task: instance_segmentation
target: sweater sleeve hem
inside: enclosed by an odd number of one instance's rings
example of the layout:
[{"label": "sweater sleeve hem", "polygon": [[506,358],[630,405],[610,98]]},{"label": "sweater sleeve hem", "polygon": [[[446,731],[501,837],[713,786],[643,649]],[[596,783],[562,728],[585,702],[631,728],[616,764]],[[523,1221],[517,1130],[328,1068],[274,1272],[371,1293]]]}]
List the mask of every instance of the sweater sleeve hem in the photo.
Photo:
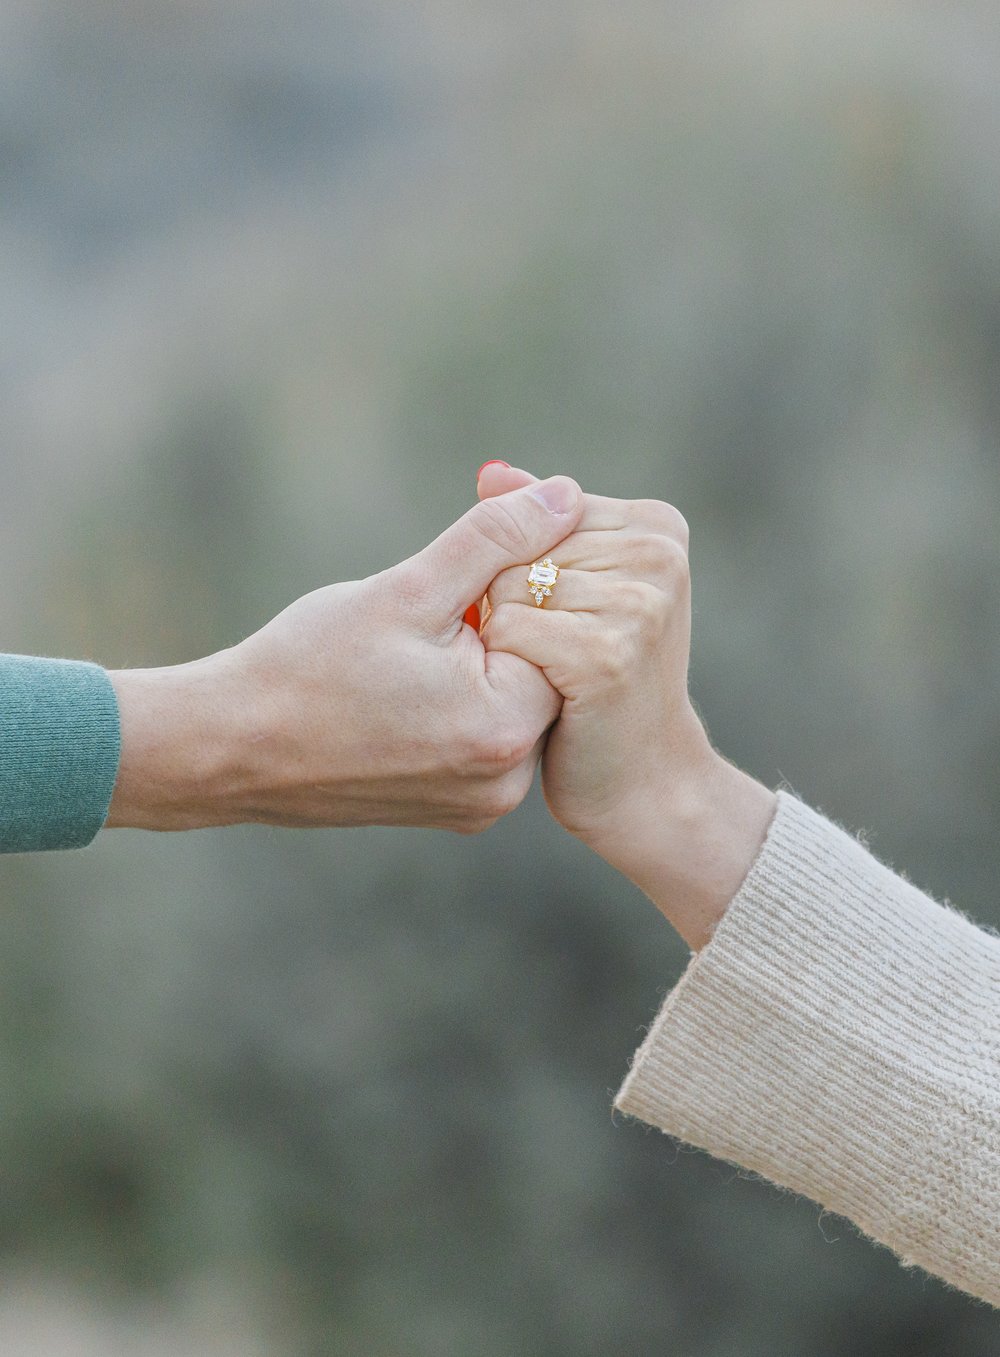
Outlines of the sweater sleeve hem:
[{"label": "sweater sleeve hem", "polygon": [[9,853],[77,848],[90,844],[107,819],[118,770],[120,754],[120,722],[116,696],[109,674],[100,666],[85,662],[6,655],[0,657],[0,852]]}]

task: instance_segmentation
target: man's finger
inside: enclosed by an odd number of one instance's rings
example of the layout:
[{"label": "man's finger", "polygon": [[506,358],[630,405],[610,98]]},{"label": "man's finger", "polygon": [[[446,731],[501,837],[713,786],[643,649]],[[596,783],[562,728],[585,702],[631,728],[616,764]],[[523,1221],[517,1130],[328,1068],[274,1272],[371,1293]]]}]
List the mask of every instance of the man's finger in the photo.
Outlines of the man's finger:
[{"label": "man's finger", "polygon": [[441,623],[460,619],[470,604],[482,598],[493,579],[505,569],[522,564],[526,565],[550,551],[576,528],[583,510],[583,494],[576,482],[560,475],[475,504],[466,514],[405,565],[408,572],[420,571],[419,592],[439,610]]}]

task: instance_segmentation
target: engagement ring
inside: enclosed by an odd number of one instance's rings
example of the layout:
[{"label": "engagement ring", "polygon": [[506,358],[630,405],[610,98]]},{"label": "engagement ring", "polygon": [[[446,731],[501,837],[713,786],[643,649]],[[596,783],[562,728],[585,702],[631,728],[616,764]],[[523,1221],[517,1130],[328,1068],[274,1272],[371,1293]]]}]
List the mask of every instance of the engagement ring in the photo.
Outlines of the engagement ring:
[{"label": "engagement ring", "polygon": [[543,606],[545,599],[551,596],[553,588],[560,574],[560,570],[549,557],[532,564],[527,577],[528,590],[534,597],[536,606]]}]

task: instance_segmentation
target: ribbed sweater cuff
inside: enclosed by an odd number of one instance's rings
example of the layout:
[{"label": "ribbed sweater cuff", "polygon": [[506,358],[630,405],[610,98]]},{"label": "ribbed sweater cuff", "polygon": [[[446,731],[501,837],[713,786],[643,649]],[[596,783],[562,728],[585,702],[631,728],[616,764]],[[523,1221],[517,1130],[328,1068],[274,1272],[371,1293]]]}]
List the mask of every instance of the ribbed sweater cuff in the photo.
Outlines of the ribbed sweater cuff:
[{"label": "ribbed sweater cuff", "polygon": [[974,1295],[1000,1306],[1000,941],[934,901],[877,861],[859,842],[791,796],[782,793],[765,845],[713,936],[666,999],[616,1099],[617,1107],[723,1159],[750,1169],[849,1218],[876,1240]]},{"label": "ribbed sweater cuff", "polygon": [[100,666],[83,662],[0,655],[0,852],[8,853],[81,847],[92,841],[107,817],[119,762],[120,734],[117,701],[109,675]]}]

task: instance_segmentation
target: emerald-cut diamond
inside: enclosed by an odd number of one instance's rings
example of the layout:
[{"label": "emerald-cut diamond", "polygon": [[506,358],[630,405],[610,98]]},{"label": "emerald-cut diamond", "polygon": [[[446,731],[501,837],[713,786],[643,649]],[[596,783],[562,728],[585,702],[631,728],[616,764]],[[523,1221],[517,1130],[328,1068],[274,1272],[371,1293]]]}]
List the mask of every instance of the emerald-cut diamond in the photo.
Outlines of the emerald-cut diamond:
[{"label": "emerald-cut diamond", "polygon": [[529,583],[550,586],[556,581],[558,570],[548,559],[541,562],[533,564],[529,573]]},{"label": "emerald-cut diamond", "polygon": [[559,576],[559,569],[548,557],[539,562],[535,562],[530,568],[528,578],[528,587],[535,600],[536,606],[542,606],[545,598],[551,596],[552,588]]}]

